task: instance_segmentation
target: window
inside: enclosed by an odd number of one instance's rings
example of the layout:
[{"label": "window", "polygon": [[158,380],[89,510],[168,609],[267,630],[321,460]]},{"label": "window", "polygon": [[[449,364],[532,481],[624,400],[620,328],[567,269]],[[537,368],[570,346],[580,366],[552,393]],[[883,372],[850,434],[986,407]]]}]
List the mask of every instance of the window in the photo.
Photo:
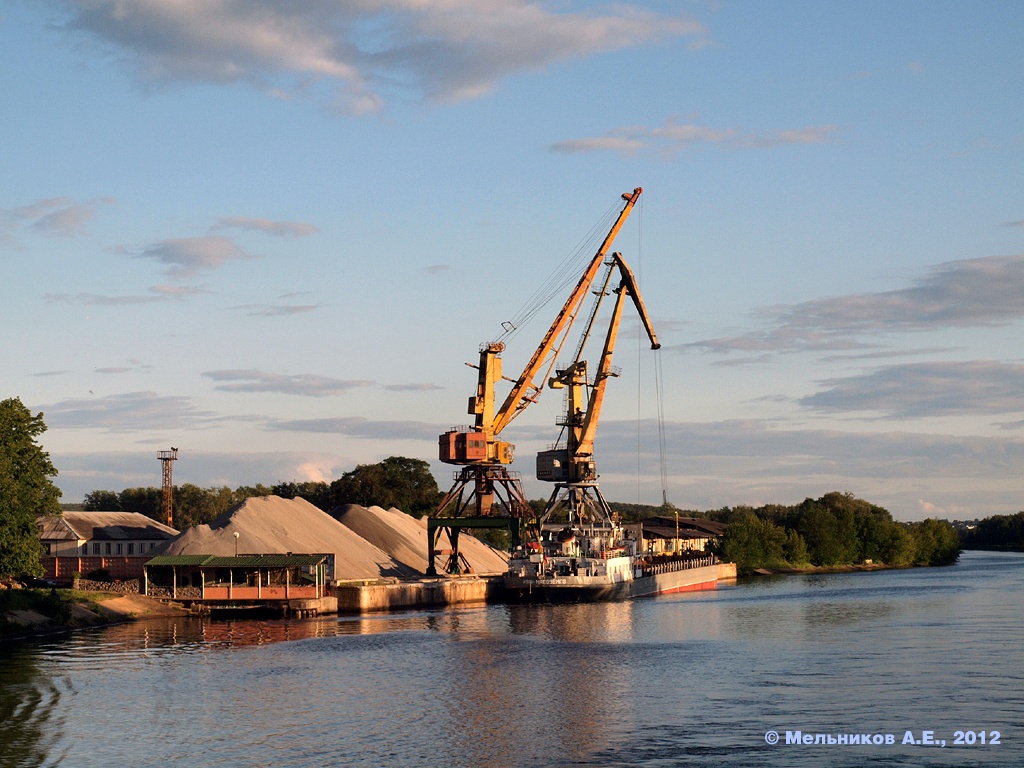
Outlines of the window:
[{"label": "window", "polygon": [[104,544],[104,554],[106,555],[110,555],[112,546],[109,542]]},{"label": "window", "polygon": [[133,555],[134,553],[134,543],[128,543],[127,546],[127,554],[129,555]]},{"label": "window", "polygon": [[123,553],[123,544],[119,542],[119,543],[116,544],[116,554],[118,555],[122,555]]},{"label": "window", "polygon": [[98,543],[93,543],[92,547],[92,551],[93,555],[99,555],[100,553],[100,544]]},{"label": "window", "polygon": [[50,556],[53,554],[52,547],[53,545],[50,543],[43,543],[44,552],[45,556]]}]

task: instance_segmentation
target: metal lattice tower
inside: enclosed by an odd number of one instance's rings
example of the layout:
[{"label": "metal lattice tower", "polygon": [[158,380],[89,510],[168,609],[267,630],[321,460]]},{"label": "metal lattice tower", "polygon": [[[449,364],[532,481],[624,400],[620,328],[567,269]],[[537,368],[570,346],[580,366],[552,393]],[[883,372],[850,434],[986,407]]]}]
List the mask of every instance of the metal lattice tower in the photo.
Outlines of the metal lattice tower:
[{"label": "metal lattice tower", "polygon": [[163,521],[168,527],[173,527],[173,516],[172,512],[173,502],[172,464],[177,458],[177,448],[173,447],[168,451],[158,451],[158,458],[162,463],[162,513]]}]

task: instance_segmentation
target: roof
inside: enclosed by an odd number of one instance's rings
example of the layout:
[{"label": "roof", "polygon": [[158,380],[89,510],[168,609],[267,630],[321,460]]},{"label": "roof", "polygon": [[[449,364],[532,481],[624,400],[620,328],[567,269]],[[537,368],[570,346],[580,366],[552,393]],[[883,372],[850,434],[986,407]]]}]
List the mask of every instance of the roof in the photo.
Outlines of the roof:
[{"label": "roof", "polygon": [[45,541],[64,540],[76,541],[87,540],[135,541],[140,540],[166,540],[178,535],[178,531],[139,513],[127,512],[92,512],[66,511],[60,516],[38,518],[40,528],[40,538]]},{"label": "roof", "polygon": [[643,534],[645,538],[686,539],[707,539],[711,537],[709,533],[681,525],[678,529],[673,525],[653,525],[649,524],[645,521],[643,527]]},{"label": "roof", "polygon": [[[721,536],[727,527],[725,524],[706,519],[680,516],[678,522],[680,529],[685,528],[694,529],[701,532],[707,536]],[[644,529],[662,527],[671,527],[674,531],[676,524],[676,516],[655,516],[643,520]]]},{"label": "roof", "polygon": [[209,555],[159,555],[146,562],[145,566],[178,566],[260,568],[307,566],[317,565],[329,557],[325,554],[271,554],[269,555],[242,555],[237,557]]}]

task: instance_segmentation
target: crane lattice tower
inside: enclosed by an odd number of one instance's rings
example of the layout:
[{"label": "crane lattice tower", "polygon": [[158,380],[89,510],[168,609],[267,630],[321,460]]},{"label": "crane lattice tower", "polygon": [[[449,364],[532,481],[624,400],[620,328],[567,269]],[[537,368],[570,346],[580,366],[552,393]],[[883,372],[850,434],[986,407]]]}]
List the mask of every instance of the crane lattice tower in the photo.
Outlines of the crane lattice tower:
[{"label": "crane lattice tower", "polygon": [[158,451],[158,458],[162,463],[162,515],[163,521],[168,527],[173,527],[173,512],[172,514],[173,500],[172,464],[177,458],[177,448],[172,447],[169,451]]}]

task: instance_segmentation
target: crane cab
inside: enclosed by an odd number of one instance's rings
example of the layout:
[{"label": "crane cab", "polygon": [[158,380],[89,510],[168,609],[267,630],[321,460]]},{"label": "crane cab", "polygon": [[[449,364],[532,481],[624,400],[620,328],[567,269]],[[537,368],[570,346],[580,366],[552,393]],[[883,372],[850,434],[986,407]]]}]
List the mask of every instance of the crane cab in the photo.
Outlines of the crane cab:
[{"label": "crane cab", "polygon": [[446,463],[463,465],[495,461],[502,464],[511,464],[514,458],[514,445],[505,441],[489,440],[485,431],[464,427],[450,430],[439,436],[439,460]]}]

